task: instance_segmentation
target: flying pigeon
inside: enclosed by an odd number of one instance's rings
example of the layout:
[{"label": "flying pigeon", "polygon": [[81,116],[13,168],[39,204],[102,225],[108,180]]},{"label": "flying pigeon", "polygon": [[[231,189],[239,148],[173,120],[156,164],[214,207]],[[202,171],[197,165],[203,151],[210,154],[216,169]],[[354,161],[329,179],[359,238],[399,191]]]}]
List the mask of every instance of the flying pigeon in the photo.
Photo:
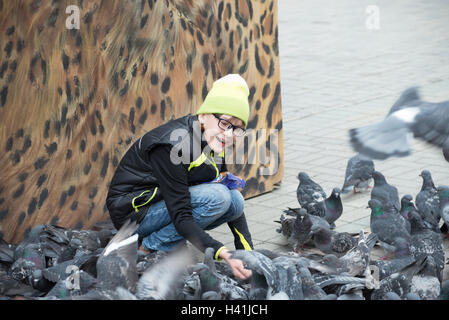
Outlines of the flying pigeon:
[{"label": "flying pigeon", "polygon": [[410,234],[407,229],[403,218],[396,212],[394,208],[387,210],[384,209],[381,202],[375,199],[368,200],[368,207],[371,208],[370,225],[371,232],[375,233],[378,237],[379,241],[385,250],[391,252],[395,250],[393,242],[398,238],[402,238],[406,240],[410,240]]},{"label": "flying pigeon", "polygon": [[449,121],[449,101],[434,103],[422,101],[413,94],[407,95],[403,92],[401,103],[396,103],[395,111],[388,115],[383,121],[360,128],[350,129],[349,133],[351,146],[356,151],[370,158],[383,160],[393,156],[403,157],[411,154],[410,141],[410,135],[422,139],[432,144],[442,148],[445,159],[449,162],[449,127],[447,124]]},{"label": "flying pigeon", "polygon": [[102,252],[96,264],[97,272],[98,286],[104,290],[114,290],[118,287],[122,287],[128,289],[132,292],[134,291],[138,279],[138,275],[136,266],[137,260],[137,247],[138,235],[135,233],[138,226],[135,222],[131,222],[128,220],[113,237]]},{"label": "flying pigeon", "polygon": [[372,174],[375,170],[374,163],[371,159],[366,158],[358,154],[349,159],[347,165],[345,175],[345,180],[343,185],[341,189],[343,194],[349,193],[352,189],[356,193],[369,189],[369,186],[372,179]]},{"label": "flying pigeon", "polygon": [[440,211],[440,204],[439,195],[438,191],[433,182],[431,174],[428,170],[423,170],[420,175],[423,179],[422,187],[419,193],[417,194],[415,203],[417,208],[419,212],[423,218],[426,225],[430,228],[436,231],[440,230],[439,229]]},{"label": "flying pigeon", "polygon": [[324,191],[321,186],[311,179],[308,174],[304,172],[300,172],[298,175],[299,183],[297,190],[297,198],[299,203],[301,207],[309,211],[309,207],[313,205],[326,199],[326,195]]},{"label": "flying pigeon", "polygon": [[400,202],[397,188],[389,184],[386,180],[385,176],[381,173],[375,170],[372,175],[374,179],[374,185],[371,192],[371,199],[376,199],[380,201],[384,209],[387,209],[393,207],[398,213],[400,210]]}]

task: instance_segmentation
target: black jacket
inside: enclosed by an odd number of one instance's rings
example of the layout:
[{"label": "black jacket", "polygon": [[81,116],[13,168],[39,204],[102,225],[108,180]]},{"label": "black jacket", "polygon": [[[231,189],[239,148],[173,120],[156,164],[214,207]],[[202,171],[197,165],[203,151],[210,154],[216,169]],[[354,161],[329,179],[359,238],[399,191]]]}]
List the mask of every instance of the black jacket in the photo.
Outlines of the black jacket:
[{"label": "black jacket", "polygon": [[[221,242],[214,240],[195,223],[193,219],[188,186],[211,181],[217,176],[218,172],[226,171],[226,166],[223,159],[213,154],[205,142],[201,142],[201,130],[197,115],[188,115],[168,122],[146,133],[130,147],[123,157],[111,181],[106,201],[112,221],[118,230],[127,219],[140,221],[144,218],[149,206],[160,200],[165,200],[171,218],[178,233],[191,242],[199,249],[203,251],[208,247],[213,247],[216,251],[223,246]],[[241,249],[253,246],[247,225],[245,215],[228,224],[234,235],[236,248]],[[179,164],[173,163],[173,159],[181,162]]]}]

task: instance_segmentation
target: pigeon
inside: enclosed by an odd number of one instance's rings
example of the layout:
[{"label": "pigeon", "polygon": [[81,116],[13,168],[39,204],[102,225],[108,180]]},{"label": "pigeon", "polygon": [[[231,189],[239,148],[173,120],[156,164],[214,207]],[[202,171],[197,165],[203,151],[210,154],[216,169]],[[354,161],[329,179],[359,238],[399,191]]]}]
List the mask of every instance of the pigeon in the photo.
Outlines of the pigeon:
[{"label": "pigeon", "polygon": [[348,251],[342,256],[338,258],[338,263],[341,268],[348,274],[352,276],[358,276],[363,274],[366,270],[369,265],[370,258],[372,250],[378,238],[376,234],[370,233],[366,238],[363,230],[361,230],[359,236],[357,240],[357,245]]},{"label": "pigeon", "polygon": [[371,199],[376,199],[380,201],[384,209],[389,209],[387,208],[393,207],[398,213],[400,210],[400,202],[397,188],[387,183],[385,176],[381,173],[375,170],[372,175],[374,179],[374,185],[371,192]]},{"label": "pigeon", "polygon": [[410,234],[407,229],[405,224],[405,220],[396,212],[394,208],[387,210],[384,209],[381,202],[375,199],[368,200],[368,207],[371,208],[370,225],[371,232],[376,234],[380,243],[386,251],[394,251],[395,249],[393,244],[396,238],[402,238],[408,241],[410,238]]},{"label": "pigeon", "polygon": [[[408,156],[411,152],[410,141],[411,143],[411,135],[415,137],[442,148],[445,159],[449,162],[449,127],[447,124],[449,121],[449,101],[434,103],[423,101],[410,93],[411,100],[403,99],[400,107],[396,104],[395,111],[390,114],[382,121],[359,128],[349,129],[350,143],[354,150],[370,158],[375,159],[383,160],[393,156],[403,157]],[[402,96],[407,96],[404,92]]]},{"label": "pigeon", "polygon": [[417,294],[422,300],[436,300],[440,296],[441,290],[440,273],[441,273],[439,268],[436,264],[432,256],[427,256],[425,259],[424,265],[421,271],[412,278],[410,291]]},{"label": "pigeon", "polygon": [[[278,258],[272,260],[260,252],[254,251],[240,250],[231,251],[231,258],[240,259],[246,263],[246,268],[252,270],[252,290],[259,290],[263,293],[266,292],[266,299],[271,299],[271,297],[281,294],[283,296],[287,295],[290,300],[303,300],[302,282],[294,262],[288,259],[279,260]],[[254,297],[256,294],[250,292],[250,295]]]},{"label": "pigeon", "polygon": [[431,174],[428,170],[423,170],[420,175],[423,179],[422,187],[419,193],[417,194],[415,203],[417,208],[419,212],[423,218],[426,225],[430,228],[436,231],[440,230],[439,229],[440,211],[440,204],[439,195],[438,191],[433,182]]},{"label": "pigeon", "polygon": [[409,220],[409,213],[412,211],[417,211],[416,207],[415,206],[412,201],[413,201],[413,197],[409,194],[405,194],[401,199],[401,208],[399,213],[403,218],[405,222],[406,228],[409,232],[410,234],[411,232],[411,226]]},{"label": "pigeon", "polygon": [[419,214],[416,212],[411,212],[409,217],[412,230],[412,234],[409,245],[411,254],[417,259],[425,258],[431,256],[433,261],[437,266],[439,270],[439,274],[438,278],[442,281],[442,273],[445,263],[445,258],[443,242],[439,232],[435,232],[427,228]]},{"label": "pigeon", "polygon": [[314,206],[313,205],[326,199],[326,195],[322,187],[311,179],[308,174],[304,172],[300,172],[298,175],[299,183],[297,190],[297,198],[299,203],[301,207],[309,211],[309,208]]},{"label": "pigeon", "polygon": [[372,174],[375,170],[374,163],[371,159],[366,158],[358,154],[349,159],[347,165],[345,175],[345,180],[343,185],[341,189],[343,194],[349,193],[351,190],[357,193],[369,189],[370,184],[372,179]]},{"label": "pigeon", "polygon": [[292,222],[292,232],[288,238],[289,245],[292,247],[293,251],[297,252],[303,248],[312,238],[312,225],[315,228],[319,227],[330,229],[330,225],[324,218],[317,216],[309,214],[304,208],[288,208],[289,209],[283,211],[288,214],[295,217],[294,223]]},{"label": "pigeon", "polygon": [[439,186],[437,189],[439,197],[440,206],[440,210],[439,212],[440,216],[444,222],[444,224],[441,229],[443,231],[445,226],[446,230],[448,225],[449,227],[449,187],[447,186]]},{"label": "pigeon", "polygon": [[344,255],[348,251],[357,245],[357,240],[348,233],[346,232],[338,232],[319,226],[312,226],[312,239],[316,248],[317,248],[324,253],[332,253],[338,256]]},{"label": "pigeon", "polygon": [[340,196],[341,190],[338,188],[334,188],[332,191],[331,195],[322,202],[316,205],[318,205],[322,204],[324,208],[324,218],[330,225],[331,229],[334,229],[336,227],[335,222],[342,215],[343,211],[343,206],[342,201]]},{"label": "pigeon", "polygon": [[215,291],[220,299],[227,300],[247,300],[248,296],[247,292],[239,286],[238,282],[233,279],[229,276],[223,273],[218,272],[216,264],[214,260],[214,248],[206,248],[203,263],[198,263],[191,269],[199,275],[202,294],[212,291]]},{"label": "pigeon", "polygon": [[375,273],[378,277],[378,280],[382,280],[387,277],[397,272],[410,265],[416,261],[415,257],[411,254],[408,241],[402,238],[397,238],[394,242],[395,251],[392,260],[371,260],[370,265],[371,269],[375,271]]},{"label": "pigeon", "polygon": [[371,292],[370,299],[373,300],[382,300],[388,292],[395,292],[401,299],[405,298],[408,293],[410,293],[411,284],[413,277],[421,271],[425,262],[424,258],[423,260],[416,261],[397,272],[396,272],[385,278],[379,282],[379,287]]}]

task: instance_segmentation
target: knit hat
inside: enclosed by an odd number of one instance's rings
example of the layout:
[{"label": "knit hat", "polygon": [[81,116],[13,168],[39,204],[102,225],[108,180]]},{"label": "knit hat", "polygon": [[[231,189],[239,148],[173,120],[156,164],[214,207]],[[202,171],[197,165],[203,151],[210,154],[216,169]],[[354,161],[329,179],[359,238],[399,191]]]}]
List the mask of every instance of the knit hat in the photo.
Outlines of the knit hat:
[{"label": "knit hat", "polygon": [[248,100],[249,90],[246,82],[239,74],[229,74],[213,82],[212,88],[208,93],[203,103],[198,110],[197,114],[213,113],[230,115],[242,120],[246,126],[248,121],[250,109]]}]

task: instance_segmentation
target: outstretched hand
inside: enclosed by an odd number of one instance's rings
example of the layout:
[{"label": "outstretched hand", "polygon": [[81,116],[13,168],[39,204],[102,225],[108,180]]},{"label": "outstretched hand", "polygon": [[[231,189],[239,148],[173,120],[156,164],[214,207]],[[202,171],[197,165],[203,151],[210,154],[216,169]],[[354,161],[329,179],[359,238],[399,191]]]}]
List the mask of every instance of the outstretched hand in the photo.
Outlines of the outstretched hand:
[{"label": "outstretched hand", "polygon": [[239,259],[231,259],[231,255],[228,250],[224,249],[220,252],[219,256],[225,260],[225,261],[230,267],[234,275],[238,278],[243,280],[248,278],[252,276],[252,271],[248,269],[245,268],[245,265],[243,261]]}]

